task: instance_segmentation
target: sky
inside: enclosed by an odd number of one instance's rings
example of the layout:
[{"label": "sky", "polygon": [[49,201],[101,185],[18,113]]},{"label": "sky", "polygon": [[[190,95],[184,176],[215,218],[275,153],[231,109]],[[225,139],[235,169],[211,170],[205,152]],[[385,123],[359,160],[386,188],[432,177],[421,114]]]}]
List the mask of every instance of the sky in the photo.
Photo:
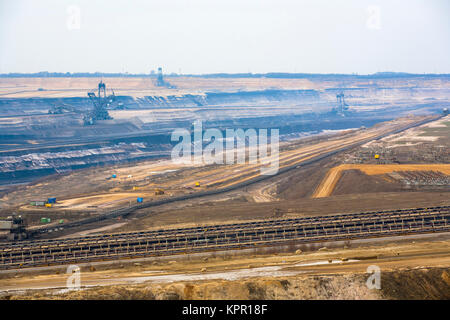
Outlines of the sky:
[{"label": "sky", "polygon": [[160,67],[167,73],[199,74],[212,73],[255,73],[278,72],[318,73],[350,73],[367,74],[385,71],[420,73],[450,73],[450,1],[446,0],[213,0],[118,0],[111,1],[90,0],[0,0],[0,73],[21,72],[114,72],[147,73]]}]

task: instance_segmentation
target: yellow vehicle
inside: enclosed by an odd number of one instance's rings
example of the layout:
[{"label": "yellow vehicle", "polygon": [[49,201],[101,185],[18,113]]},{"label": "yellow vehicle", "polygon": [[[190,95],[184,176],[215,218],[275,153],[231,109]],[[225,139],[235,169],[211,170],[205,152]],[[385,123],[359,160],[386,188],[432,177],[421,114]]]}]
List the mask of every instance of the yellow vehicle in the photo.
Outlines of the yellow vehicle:
[{"label": "yellow vehicle", "polygon": [[51,208],[52,206],[52,204],[51,203],[47,203],[46,202],[45,207]]},{"label": "yellow vehicle", "polygon": [[156,188],[155,191],[155,195],[160,195],[164,194],[164,190],[162,189]]},{"label": "yellow vehicle", "polygon": [[381,158],[380,157],[380,155],[379,154],[375,154],[374,158],[377,159]]},{"label": "yellow vehicle", "polygon": [[195,187],[200,187],[200,183],[198,182],[196,182],[195,185]]}]

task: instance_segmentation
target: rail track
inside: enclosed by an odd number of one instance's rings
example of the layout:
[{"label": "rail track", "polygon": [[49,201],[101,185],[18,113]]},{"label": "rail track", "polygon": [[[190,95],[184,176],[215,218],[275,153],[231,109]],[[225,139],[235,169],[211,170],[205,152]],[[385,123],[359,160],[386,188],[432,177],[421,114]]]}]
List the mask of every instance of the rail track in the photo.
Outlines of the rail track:
[{"label": "rail track", "polygon": [[[88,224],[119,217],[124,217],[137,210],[161,205],[170,203],[221,194],[254,184],[273,177],[270,175],[260,175],[258,174],[244,181],[242,181],[223,187],[212,190],[194,193],[147,202],[127,207],[117,209],[88,218],[53,226],[41,227],[30,230],[30,236],[34,236],[56,232],[71,228],[82,226]],[[442,117],[441,115],[428,118],[420,121],[416,121],[387,131],[382,133],[374,134],[367,138],[359,139],[353,143],[343,145],[339,145],[325,150],[320,150],[315,154],[299,160],[294,159],[289,161],[287,165],[281,167],[276,175],[279,175],[301,166],[305,166],[319,161],[323,159],[371,141],[380,139],[392,134],[395,134],[408,129],[422,125],[431,121],[434,121]]]},{"label": "rail track", "polygon": [[24,241],[0,245],[0,269],[6,269],[98,261],[180,254],[211,251],[230,250],[271,246],[357,239],[366,238],[404,235],[420,233],[450,232],[450,206],[440,206],[438,207],[418,208],[333,215],[259,221],[198,227],[97,235],[65,239],[51,240]]}]

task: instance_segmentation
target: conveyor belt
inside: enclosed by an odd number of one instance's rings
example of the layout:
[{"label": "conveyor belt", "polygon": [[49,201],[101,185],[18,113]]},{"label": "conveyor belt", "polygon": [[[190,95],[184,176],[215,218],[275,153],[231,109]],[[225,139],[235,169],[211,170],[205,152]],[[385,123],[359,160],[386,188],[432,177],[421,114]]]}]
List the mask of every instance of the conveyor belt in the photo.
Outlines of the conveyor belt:
[{"label": "conveyor belt", "polygon": [[189,253],[207,251],[228,250],[287,244],[296,244],[316,242],[345,240],[376,237],[405,235],[418,233],[445,232],[450,231],[450,206],[379,211],[336,215],[270,220],[189,228],[109,234],[56,240],[26,241],[0,244],[0,268],[4,269],[95,261]]}]

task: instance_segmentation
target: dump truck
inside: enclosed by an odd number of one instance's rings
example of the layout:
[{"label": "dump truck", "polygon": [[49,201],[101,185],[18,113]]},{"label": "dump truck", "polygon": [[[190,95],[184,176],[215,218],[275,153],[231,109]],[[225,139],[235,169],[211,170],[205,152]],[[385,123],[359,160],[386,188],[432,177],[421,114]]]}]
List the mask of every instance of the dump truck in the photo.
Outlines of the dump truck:
[{"label": "dump truck", "polygon": [[163,195],[164,194],[164,190],[159,188],[156,188],[155,191],[155,195]]}]

